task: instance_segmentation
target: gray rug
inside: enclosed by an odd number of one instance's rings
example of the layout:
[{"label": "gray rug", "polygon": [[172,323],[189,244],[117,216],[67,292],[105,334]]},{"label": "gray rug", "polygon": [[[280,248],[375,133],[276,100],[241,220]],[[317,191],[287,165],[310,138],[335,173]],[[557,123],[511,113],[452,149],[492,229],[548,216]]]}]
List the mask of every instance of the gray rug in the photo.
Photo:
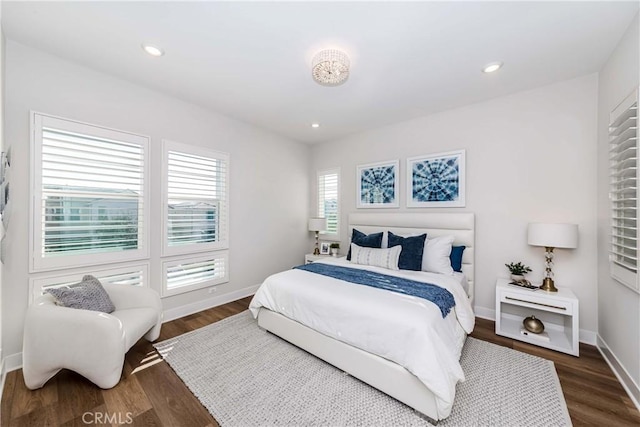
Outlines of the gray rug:
[{"label": "gray rug", "polygon": [[[154,346],[222,427],[275,425],[284,426],[431,426],[407,406],[281,339],[260,329],[247,311]],[[571,424],[553,362],[469,337],[463,350],[461,361],[467,381],[458,384],[455,404],[451,416],[437,424],[441,426],[563,426]]]}]

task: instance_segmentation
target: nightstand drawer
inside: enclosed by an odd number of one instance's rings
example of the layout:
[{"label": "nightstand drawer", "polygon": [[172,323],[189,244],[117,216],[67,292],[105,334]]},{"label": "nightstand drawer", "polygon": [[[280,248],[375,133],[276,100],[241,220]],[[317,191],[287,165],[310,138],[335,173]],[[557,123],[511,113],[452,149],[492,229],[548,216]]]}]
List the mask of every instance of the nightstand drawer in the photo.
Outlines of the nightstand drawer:
[{"label": "nightstand drawer", "polygon": [[568,315],[573,315],[573,306],[570,302],[560,301],[557,299],[551,299],[543,295],[538,296],[533,292],[541,292],[539,291],[530,291],[531,295],[520,292],[512,292],[506,291],[501,294],[500,302],[504,302],[526,307],[544,309],[545,311]]}]

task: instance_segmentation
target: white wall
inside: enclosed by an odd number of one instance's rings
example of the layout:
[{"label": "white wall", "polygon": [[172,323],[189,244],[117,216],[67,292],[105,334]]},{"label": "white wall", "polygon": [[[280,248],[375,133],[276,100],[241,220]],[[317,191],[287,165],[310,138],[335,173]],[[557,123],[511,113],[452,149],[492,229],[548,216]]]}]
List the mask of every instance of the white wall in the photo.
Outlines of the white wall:
[{"label": "white wall", "polygon": [[598,331],[600,340],[604,340],[605,353],[627,387],[635,397],[637,404],[640,400],[640,295],[610,278],[608,257],[610,226],[609,214],[610,204],[608,196],[609,191],[608,128],[610,112],[640,84],[640,50],[639,19],[637,15],[623,38],[599,74],[598,109],[598,274]]},{"label": "white wall", "polygon": [[[493,316],[496,277],[508,275],[504,264],[511,261],[522,261],[534,268],[530,278],[541,280],[545,258],[543,248],[528,246],[526,240],[527,222],[570,222],[579,224],[579,247],[575,250],[555,250],[556,286],[573,289],[580,301],[580,328],[589,332],[582,337],[593,342],[597,326],[596,273],[596,147],[597,75],[589,75],[577,79],[421,118],[312,147],[312,169],[309,175],[312,187],[311,210],[315,204],[315,170],[336,167],[341,167],[341,220],[346,224],[348,212],[355,212],[355,165],[400,158],[400,208],[392,211],[420,212],[424,209],[406,209],[405,188],[406,157],[466,148],[466,208],[437,209],[454,212],[467,211],[476,213],[476,308],[480,315]],[[348,244],[347,227],[342,227],[342,247]]]},{"label": "white wall", "polygon": [[[3,33],[1,15],[2,17],[2,5],[0,1],[0,151],[5,152],[4,148],[5,144],[4,139],[4,107],[5,77],[5,38]],[[0,379],[0,397],[1,397],[4,384],[4,357],[2,342],[2,329],[3,321],[2,317],[3,285],[2,279],[3,271],[3,266],[0,262]],[[0,242],[4,235],[4,229],[2,225],[0,225]]]},{"label": "white wall", "polygon": [[[2,313],[4,317],[3,346],[6,354],[19,353],[21,349],[23,319],[28,299],[28,264],[29,126],[29,111],[33,110],[150,136],[152,171],[151,206],[159,206],[161,190],[160,167],[162,138],[185,143],[205,146],[231,153],[230,202],[230,282],[217,287],[216,297],[258,284],[269,274],[302,263],[304,253],[308,251],[307,208],[308,191],[309,147],[190,104],[77,65],[8,40],[6,47],[6,139],[12,147],[12,194],[13,214],[7,233],[9,252],[5,263]],[[212,296],[205,289],[163,299],[165,310],[173,310],[191,304],[201,304]],[[156,290],[160,290],[160,232],[151,232],[151,284]],[[160,230],[160,210],[153,210],[151,221],[151,230]]]}]

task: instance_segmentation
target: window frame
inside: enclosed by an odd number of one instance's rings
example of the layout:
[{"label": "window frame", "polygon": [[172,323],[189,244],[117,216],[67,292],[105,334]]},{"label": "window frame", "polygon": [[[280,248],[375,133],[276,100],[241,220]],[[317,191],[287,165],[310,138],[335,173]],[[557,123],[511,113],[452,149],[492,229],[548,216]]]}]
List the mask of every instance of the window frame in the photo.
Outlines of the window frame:
[{"label": "window frame", "polygon": [[[229,248],[230,220],[229,208],[230,154],[203,147],[181,143],[164,139],[162,141],[162,257],[167,257],[194,254],[211,251],[225,250]],[[222,233],[222,237],[219,241],[207,243],[197,243],[175,246],[169,246],[168,241],[169,230],[168,207],[169,165],[168,157],[169,151],[178,151],[182,153],[222,160],[226,163],[225,190],[225,201],[224,205],[220,210],[220,214],[221,221],[226,221],[225,229]]]},{"label": "window frame", "polygon": [[341,222],[341,179],[340,168],[331,168],[329,169],[318,170],[316,177],[316,203],[315,210],[318,217],[325,218],[325,213],[323,209],[321,212],[320,205],[320,198],[321,190],[320,186],[321,180],[321,176],[332,175],[336,175],[337,177],[336,201],[337,205],[336,210],[336,232],[322,231],[321,230],[320,235],[327,239],[334,239],[338,240],[340,238]]},{"label": "window frame", "polygon": [[[221,250],[212,252],[207,254],[199,253],[186,256],[173,257],[162,261],[162,278],[161,297],[165,298],[200,289],[214,287],[224,283],[228,283],[230,279],[229,264],[229,250]],[[224,263],[225,273],[223,277],[211,280],[204,281],[172,289],[168,288],[168,269],[176,265],[186,262],[194,262],[214,260],[216,259],[222,259]]]},{"label": "window frame", "polygon": [[[30,111],[30,175],[29,238],[29,273],[122,262],[149,258],[150,202],[150,167],[149,158],[150,138],[143,135],[47,114]],[[124,251],[47,257],[42,255],[42,238],[44,231],[41,214],[43,209],[42,190],[42,146],[43,128],[47,126],[98,137],[117,140],[124,142],[139,145],[142,149],[143,169],[142,197],[138,199],[142,204],[142,215],[138,215],[138,248]]]}]

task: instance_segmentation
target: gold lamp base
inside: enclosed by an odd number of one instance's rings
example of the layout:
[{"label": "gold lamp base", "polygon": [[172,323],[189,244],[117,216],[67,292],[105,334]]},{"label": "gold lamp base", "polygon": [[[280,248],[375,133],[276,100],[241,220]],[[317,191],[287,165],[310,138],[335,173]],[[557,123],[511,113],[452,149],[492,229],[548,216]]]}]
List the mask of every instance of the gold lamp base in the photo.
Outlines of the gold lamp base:
[{"label": "gold lamp base", "polygon": [[557,292],[558,290],[554,285],[554,280],[548,277],[543,280],[542,286],[541,284],[540,289],[545,291],[548,292]]}]

